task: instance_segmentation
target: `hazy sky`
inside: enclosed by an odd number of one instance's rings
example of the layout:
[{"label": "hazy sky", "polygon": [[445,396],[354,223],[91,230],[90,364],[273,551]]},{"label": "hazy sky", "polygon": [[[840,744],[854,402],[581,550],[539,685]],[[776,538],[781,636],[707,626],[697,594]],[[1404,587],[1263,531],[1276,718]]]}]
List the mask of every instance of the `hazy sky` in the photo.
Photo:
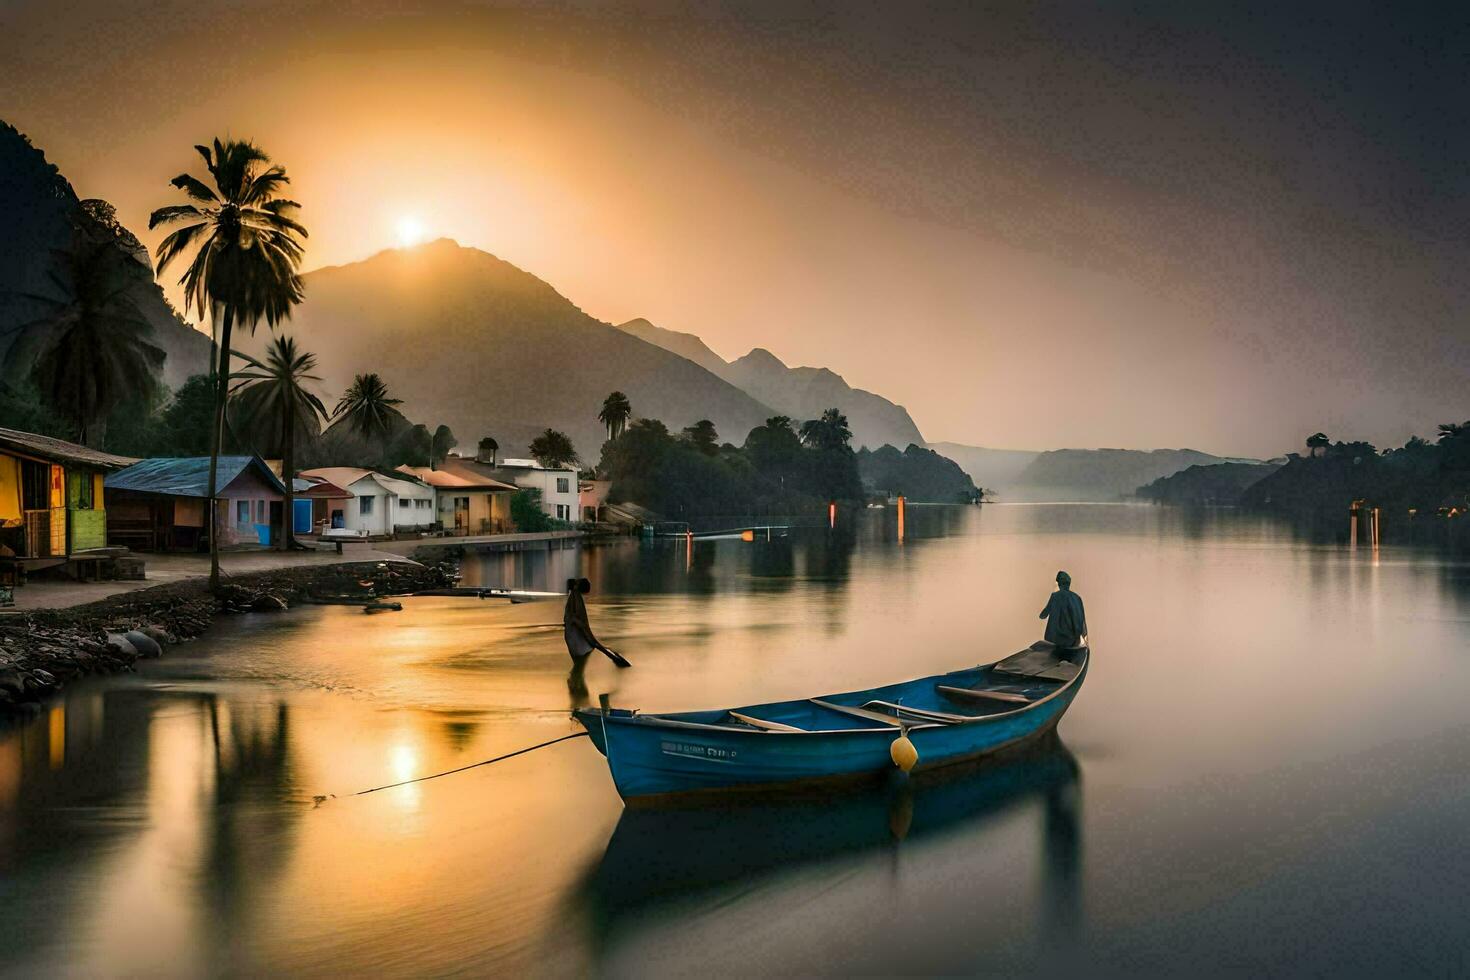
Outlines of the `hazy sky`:
[{"label": "hazy sky", "polygon": [[764,345],[790,364],[820,364],[906,405],[928,438],[1000,447],[1187,446],[1229,454],[1276,455],[1317,429],[1388,445],[1470,414],[1470,10],[1415,14],[1404,5],[1082,4],[557,4],[192,2],[135,4],[0,2],[0,117],[24,130],[85,196],[104,196],[151,247],[146,212],[176,198],[166,180],[198,162],[190,146],[220,134],[254,139],[288,168],[311,235],[307,267],[346,263],[398,243],[401,232],[448,236],[497,254],[547,280],[592,315],[615,323],[636,316],[699,335],[727,358]]}]

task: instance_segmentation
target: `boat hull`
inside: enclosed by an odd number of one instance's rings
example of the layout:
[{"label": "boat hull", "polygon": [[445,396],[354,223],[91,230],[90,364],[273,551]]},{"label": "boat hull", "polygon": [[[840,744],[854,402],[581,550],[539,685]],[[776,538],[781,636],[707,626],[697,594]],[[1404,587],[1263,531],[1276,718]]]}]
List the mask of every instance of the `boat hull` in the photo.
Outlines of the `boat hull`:
[{"label": "boat hull", "polygon": [[[590,707],[575,713],[607,760],[619,794],[629,803],[657,803],[668,797],[688,794],[739,791],[823,782],[881,778],[895,769],[889,750],[899,733],[894,728],[798,733],[735,730],[709,725],[685,724],[620,710],[606,713]],[[968,720],[961,724],[915,726],[907,732],[918,753],[917,771],[974,760],[1017,746],[1052,731],[1075,698],[1088,669],[1085,659],[1075,679],[1047,697],[1020,710]]]}]

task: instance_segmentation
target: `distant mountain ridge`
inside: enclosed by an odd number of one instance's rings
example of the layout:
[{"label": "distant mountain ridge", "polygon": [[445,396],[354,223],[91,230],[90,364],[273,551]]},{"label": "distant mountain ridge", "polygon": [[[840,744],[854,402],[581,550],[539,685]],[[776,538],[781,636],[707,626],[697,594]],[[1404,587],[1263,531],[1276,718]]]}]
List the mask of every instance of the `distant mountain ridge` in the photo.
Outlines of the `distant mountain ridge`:
[{"label": "distant mountain ridge", "polygon": [[1190,449],[1133,450],[1129,449],[1099,449],[1093,450],[1063,449],[1041,453],[1017,475],[1017,485],[1027,493],[1026,499],[1038,500],[1110,501],[1132,496],[1138,488],[1193,466],[1205,466],[1229,462],[1259,462],[1254,460],[1229,459]]},{"label": "distant mountain ridge", "polygon": [[924,445],[923,435],[904,408],[875,393],[851,387],[841,376],[825,368],[789,367],[768,350],[758,347],[732,362],[725,362],[696,335],[661,328],[642,317],[618,325],[622,330],[694,362],[798,422],[817,417],[828,408],[837,407],[846,415],[853,434],[853,447],[874,449],[890,444],[901,451],[911,444]]},{"label": "distant mountain ridge", "polygon": [[[0,120],[0,288],[0,365],[8,360],[17,328],[47,315],[50,304],[34,296],[65,300],[52,276],[57,262],[56,251],[68,248],[75,228],[82,224],[111,232],[119,249],[137,262],[126,294],[153,329],[149,341],[164,350],[163,381],[171,388],[178,388],[190,375],[208,373],[211,339],[177,317],[154,278],[147,252],[133,234],[117,222],[111,205],[96,199],[81,200],[56,166],[18,130]],[[16,373],[28,370],[29,364],[6,365]]]},{"label": "distant mountain ridge", "polygon": [[[313,270],[304,276],[305,297],[285,329],[317,355],[323,391],[333,400],[361,372],[379,372],[408,417],[431,427],[448,424],[461,445],[472,446],[484,435],[496,438],[502,456],[524,456],[529,439],[548,426],[568,433],[584,462],[596,463],[607,432],[597,418],[605,396],[617,389],[629,396],[636,417],[658,418],[675,431],[706,417],[715,423],[722,439],[738,443],[775,411],[693,362],[589,316],[543,280],[485,252],[442,239],[409,249],[386,250],[359,262]],[[241,341],[245,350],[258,351],[268,338],[262,331]]]},{"label": "distant mountain ridge", "polygon": [[1048,451],[998,450],[953,443],[937,443],[929,446],[958,462],[979,486],[994,492],[1000,500],[1019,502],[1075,501],[1082,502],[1107,502],[1132,497],[1140,488],[1195,466],[1205,467],[1228,463],[1259,464],[1258,460],[1219,457],[1191,449],[1134,450],[1130,449],[1065,449]]}]

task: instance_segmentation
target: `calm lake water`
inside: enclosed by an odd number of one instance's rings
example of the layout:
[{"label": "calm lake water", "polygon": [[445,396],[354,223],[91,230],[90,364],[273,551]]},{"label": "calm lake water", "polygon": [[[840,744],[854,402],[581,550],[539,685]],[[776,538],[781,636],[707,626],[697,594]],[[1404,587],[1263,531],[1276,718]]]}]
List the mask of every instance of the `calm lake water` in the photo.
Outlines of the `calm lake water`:
[{"label": "calm lake water", "polygon": [[[591,578],[593,625],[636,666],[621,673],[595,654],[581,685],[569,677],[558,604],[410,598],[403,612],[370,617],[341,606],[237,617],[132,676],[79,684],[34,723],[0,732],[0,972],[88,975],[525,973],[556,976],[817,973],[1465,973],[1470,946],[1463,909],[1470,867],[1470,568],[1422,553],[1315,546],[1262,519],[1125,506],[910,508],[907,541],[896,543],[891,512],[863,512],[851,530],[806,530],[782,541],[612,545],[494,557],[466,567],[466,582],[555,589],[573,573]],[[345,793],[462,765],[573,731],[567,710],[610,692],[614,703],[651,710],[724,706],[852,689],[992,660],[1031,643],[1055,570],[1066,567],[1088,606],[1095,660],[1056,743],[1010,764],[837,796],[722,809],[625,813],[601,758],[585,738],[435,781],[347,799]]]}]

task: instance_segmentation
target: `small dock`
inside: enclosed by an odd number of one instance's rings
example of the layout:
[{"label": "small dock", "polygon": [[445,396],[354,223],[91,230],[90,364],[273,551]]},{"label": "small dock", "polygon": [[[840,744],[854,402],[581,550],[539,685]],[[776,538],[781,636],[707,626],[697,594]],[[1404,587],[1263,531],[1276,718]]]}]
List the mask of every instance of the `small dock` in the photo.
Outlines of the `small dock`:
[{"label": "small dock", "polygon": [[574,530],[558,530],[554,531],[407,539],[409,540],[373,542],[374,548],[407,556],[418,550],[435,548],[462,549],[479,553],[494,553],[560,549],[577,546],[583,537],[581,532]]}]

